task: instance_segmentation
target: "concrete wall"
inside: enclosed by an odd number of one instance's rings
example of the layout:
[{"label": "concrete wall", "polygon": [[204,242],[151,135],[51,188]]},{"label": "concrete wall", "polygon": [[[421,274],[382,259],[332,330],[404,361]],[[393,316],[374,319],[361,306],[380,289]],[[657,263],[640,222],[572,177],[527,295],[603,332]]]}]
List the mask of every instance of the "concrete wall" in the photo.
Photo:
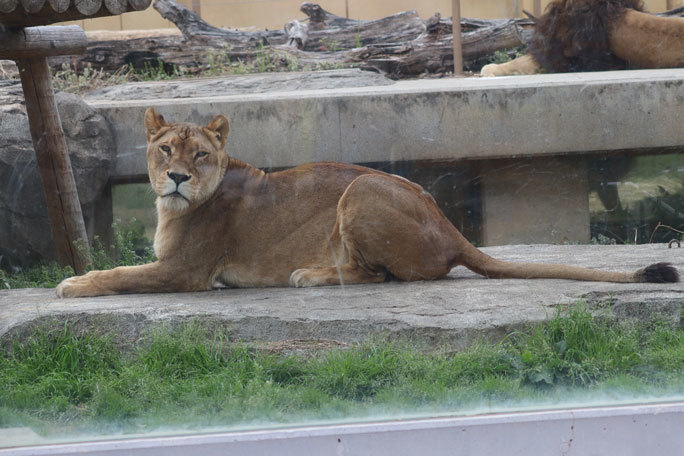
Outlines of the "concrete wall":
[{"label": "concrete wall", "polygon": [[[222,27],[249,27],[279,29],[290,19],[306,17],[298,10],[303,0],[194,0],[203,18],[211,24]],[[426,18],[437,12],[446,17],[451,16],[451,0],[320,0],[316,2],[326,9],[338,15],[358,19],[376,19],[407,10],[416,9],[421,16]],[[129,13],[116,17],[101,18],[75,22],[87,30],[129,30],[174,27],[162,18],[152,7],[143,12]],[[533,0],[461,0],[462,16],[480,18],[507,18],[521,15],[523,9],[533,12]],[[669,7],[675,7],[684,5],[684,0],[645,0],[648,10],[652,12],[664,11]],[[178,0],[189,8],[193,8],[193,0]],[[543,8],[550,0],[542,0]]]},{"label": "concrete wall", "polygon": [[[615,151],[645,153],[683,147],[684,139],[680,113],[684,102],[684,69],[593,73],[555,74],[501,78],[447,78],[436,80],[403,81],[384,86],[278,92],[196,98],[113,101],[108,97],[87,101],[110,121],[116,137],[116,159],[113,176],[123,180],[146,177],[145,140],[142,120],[145,107],[152,105],[170,121],[187,121],[206,124],[217,112],[227,115],[232,123],[227,145],[228,154],[262,168],[282,168],[313,161],[333,161],[353,163],[432,161],[484,163],[479,171],[482,221],[481,241],[486,245],[537,243],[589,242],[588,178],[585,163],[576,153]],[[572,155],[572,159],[563,161],[549,155]]]},{"label": "concrete wall", "polygon": [[403,81],[387,86],[268,93],[198,98],[123,101],[88,99],[89,103],[111,121],[117,137],[116,176],[146,175],[145,142],[142,120],[144,109],[153,104],[169,121],[209,122],[216,113],[229,116],[231,127],[227,149],[230,153],[259,167],[287,167],[307,162],[328,160],[352,163],[412,160],[449,160],[531,157],[578,152],[623,151],[647,151],[684,145],[684,131],[681,127],[681,110],[684,103],[684,69],[556,74],[499,78],[476,78]]}]

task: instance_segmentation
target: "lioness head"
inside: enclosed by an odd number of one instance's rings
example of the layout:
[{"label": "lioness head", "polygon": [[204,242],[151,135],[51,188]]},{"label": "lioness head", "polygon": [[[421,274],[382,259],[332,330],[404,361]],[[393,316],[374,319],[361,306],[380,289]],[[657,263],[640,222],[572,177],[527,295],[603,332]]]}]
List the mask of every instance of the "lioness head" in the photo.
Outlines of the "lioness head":
[{"label": "lioness head", "polygon": [[224,151],[227,135],[229,131],[229,122],[223,115],[217,115],[206,127],[185,123],[175,123],[167,124],[163,117],[155,112],[153,108],[148,108],[145,114],[145,123],[147,142],[148,171],[151,184],[158,197],[157,203],[160,207],[175,211],[181,211],[192,205],[200,204],[212,195],[221,181],[228,158]]}]

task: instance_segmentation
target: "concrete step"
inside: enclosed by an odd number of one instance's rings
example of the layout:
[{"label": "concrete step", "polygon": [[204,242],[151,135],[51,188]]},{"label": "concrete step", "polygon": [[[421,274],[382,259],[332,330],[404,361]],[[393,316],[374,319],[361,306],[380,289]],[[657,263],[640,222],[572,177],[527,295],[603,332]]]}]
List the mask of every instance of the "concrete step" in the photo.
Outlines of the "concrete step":
[{"label": "concrete step", "polygon": [[[194,321],[204,326],[228,328],[233,339],[245,341],[328,340],[351,343],[379,336],[406,338],[429,344],[446,344],[456,348],[465,346],[480,338],[496,340],[531,323],[537,323],[553,316],[558,305],[571,305],[583,300],[595,312],[612,314],[620,318],[647,320],[657,316],[679,326],[684,299],[684,284],[623,284],[553,280],[487,280],[459,266],[446,279],[429,282],[393,282],[381,284],[312,288],[231,289],[197,293],[126,295],[58,300],[52,289],[28,289],[0,291],[0,338],[22,337],[39,325],[62,327],[67,320],[77,328],[113,334],[120,344],[132,345],[152,327]],[[504,260],[567,264],[622,271],[632,271],[652,263],[664,261],[672,263],[682,274],[684,270],[684,250],[660,244],[633,246],[547,245],[526,245],[483,248],[486,253]]]}]

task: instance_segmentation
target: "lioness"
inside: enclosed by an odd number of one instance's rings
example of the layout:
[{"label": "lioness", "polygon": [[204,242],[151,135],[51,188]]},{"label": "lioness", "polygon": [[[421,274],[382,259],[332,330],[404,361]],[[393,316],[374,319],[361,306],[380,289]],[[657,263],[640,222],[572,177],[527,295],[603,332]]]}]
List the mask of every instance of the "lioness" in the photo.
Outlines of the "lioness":
[{"label": "lioness", "polygon": [[145,114],[149,178],[157,197],[158,224],[153,246],[159,261],[150,264],[96,271],[64,280],[56,289],[58,297],[70,297],[128,293],[208,290],[216,286],[254,287],[291,285],[295,287],[380,282],[392,277],[408,281],[443,278],[454,266],[462,265],[486,277],[499,278],[555,278],[623,282],[677,282],[679,273],[668,264],[658,263],[631,273],[609,272],[559,265],[503,262],[490,257],[477,249],[447,220],[431,196],[418,185],[400,177],[363,167],[336,163],[314,163],[279,172],[268,174],[224,153],[230,122],[220,114],[205,127],[184,123],[169,124],[150,107]]}]

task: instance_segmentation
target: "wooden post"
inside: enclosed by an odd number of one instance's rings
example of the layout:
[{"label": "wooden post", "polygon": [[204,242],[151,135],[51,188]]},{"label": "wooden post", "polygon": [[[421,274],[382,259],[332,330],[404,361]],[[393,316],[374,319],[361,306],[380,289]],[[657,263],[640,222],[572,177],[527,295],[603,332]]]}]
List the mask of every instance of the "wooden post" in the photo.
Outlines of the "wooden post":
[{"label": "wooden post", "polygon": [[76,26],[45,26],[52,23],[115,15],[130,11],[139,11],[148,8],[152,0],[0,0],[0,59],[15,60],[19,70],[25,99],[30,130],[45,194],[50,223],[59,259],[62,265],[71,265],[77,274],[83,274],[90,260],[87,235],[65,140],[54,98],[51,73],[47,61],[48,56],[83,54],[88,46],[84,31]]},{"label": "wooden post", "polygon": [[87,236],[65,140],[54,98],[51,74],[46,55],[81,53],[85,50],[87,42],[84,32],[77,26],[69,27],[45,27],[27,28],[0,34],[0,58],[13,58],[17,63],[24,93],[30,130],[45,195],[51,228],[57,251],[59,261],[63,266],[71,265],[77,274],[83,274],[90,261]]},{"label": "wooden post", "polygon": [[460,0],[452,0],[453,44],[454,76],[462,75],[463,71],[462,46],[461,43],[461,25]]},{"label": "wooden post", "polygon": [[533,3],[533,13],[535,17],[540,17],[542,13],[541,0],[534,0]]}]

